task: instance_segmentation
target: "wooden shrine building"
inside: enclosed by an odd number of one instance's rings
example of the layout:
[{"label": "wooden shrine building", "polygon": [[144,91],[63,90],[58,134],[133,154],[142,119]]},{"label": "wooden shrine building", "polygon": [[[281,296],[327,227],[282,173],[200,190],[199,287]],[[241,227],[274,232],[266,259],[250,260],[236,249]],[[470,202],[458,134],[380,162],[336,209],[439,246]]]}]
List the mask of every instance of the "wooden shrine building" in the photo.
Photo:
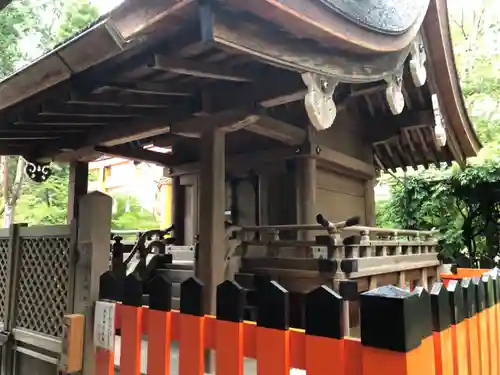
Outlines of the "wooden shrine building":
[{"label": "wooden shrine building", "polygon": [[[461,92],[452,49],[446,0],[400,0],[396,2],[378,2],[369,10],[362,3],[337,0],[126,0],[121,6],[25,68],[0,83],[0,154],[24,156],[28,161],[27,174],[38,182],[50,177],[50,162],[71,162],[70,220],[77,216],[78,198],[87,192],[87,163],[104,154],[156,163],[168,167],[174,180],[176,238],[181,243],[190,245],[199,234],[199,276],[212,292],[206,307],[213,309],[214,287],[224,279],[225,219],[242,226],[314,223],[319,212],[332,221],[340,221],[356,214],[364,227],[375,227],[373,186],[377,171],[436,166],[455,161],[461,165],[481,148],[467,114]],[[169,154],[157,153],[146,148],[150,145],[172,148]],[[298,233],[304,241],[311,238],[309,233]],[[418,267],[437,266],[433,262]]]}]

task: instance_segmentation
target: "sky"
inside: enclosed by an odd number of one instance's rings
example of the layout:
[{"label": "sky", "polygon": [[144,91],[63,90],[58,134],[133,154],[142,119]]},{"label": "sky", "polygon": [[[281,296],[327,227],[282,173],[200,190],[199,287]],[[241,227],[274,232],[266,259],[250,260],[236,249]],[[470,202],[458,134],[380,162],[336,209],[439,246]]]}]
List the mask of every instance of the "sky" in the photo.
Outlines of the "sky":
[{"label": "sky", "polygon": [[122,0],[90,0],[90,2],[94,5],[99,8],[100,13],[103,14],[111,10],[124,1]]}]

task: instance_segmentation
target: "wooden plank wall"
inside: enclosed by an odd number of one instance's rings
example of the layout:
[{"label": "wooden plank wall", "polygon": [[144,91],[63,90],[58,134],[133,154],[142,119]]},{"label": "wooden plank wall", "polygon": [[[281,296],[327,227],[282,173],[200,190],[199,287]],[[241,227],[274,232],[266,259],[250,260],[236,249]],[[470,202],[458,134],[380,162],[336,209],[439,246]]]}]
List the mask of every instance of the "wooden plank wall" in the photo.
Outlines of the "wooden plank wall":
[{"label": "wooden plank wall", "polygon": [[323,214],[331,221],[340,221],[352,216],[360,215],[362,224],[366,224],[367,220],[366,215],[366,204],[365,187],[366,181],[337,173],[333,171],[322,169],[317,169],[316,211]]}]

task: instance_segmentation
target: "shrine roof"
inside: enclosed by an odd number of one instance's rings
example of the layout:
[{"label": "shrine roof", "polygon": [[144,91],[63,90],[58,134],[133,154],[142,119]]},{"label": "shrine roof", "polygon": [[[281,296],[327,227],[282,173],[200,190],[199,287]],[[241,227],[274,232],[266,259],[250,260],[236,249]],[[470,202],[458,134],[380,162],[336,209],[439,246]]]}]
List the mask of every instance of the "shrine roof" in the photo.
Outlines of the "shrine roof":
[{"label": "shrine roof", "polygon": [[[452,48],[445,0],[400,0],[401,7],[392,19],[381,16],[395,3],[382,0],[368,0],[369,7],[346,8],[345,2],[338,0],[281,0],[219,0],[213,5],[192,0],[174,1],[128,0],[119,7],[34,62],[0,83],[0,153],[22,155],[32,159],[91,160],[105,153],[136,158],[165,164],[186,162],[185,158],[175,155],[164,155],[145,149],[151,143],[168,148],[178,142],[189,143],[202,126],[226,126],[241,153],[255,148],[268,149],[283,145],[295,147],[302,141],[306,120],[301,102],[308,91],[300,74],[306,72],[339,81],[333,96],[338,111],[347,110],[358,112],[375,125],[390,121],[390,127],[375,129],[370,136],[378,167],[390,169],[404,166],[457,161],[462,164],[466,157],[474,156],[481,146],[468,117],[461,93]],[[427,53],[427,81],[417,87],[411,75],[412,48],[419,37]],[[385,99],[388,83],[399,70],[403,83],[401,89],[406,101],[403,113],[395,116]],[[440,111],[448,142],[442,147],[436,147],[435,111]],[[401,146],[410,148],[412,159],[399,154]],[[364,17],[370,9],[379,10],[380,17]],[[437,100],[437,109],[431,99],[434,93]]]}]

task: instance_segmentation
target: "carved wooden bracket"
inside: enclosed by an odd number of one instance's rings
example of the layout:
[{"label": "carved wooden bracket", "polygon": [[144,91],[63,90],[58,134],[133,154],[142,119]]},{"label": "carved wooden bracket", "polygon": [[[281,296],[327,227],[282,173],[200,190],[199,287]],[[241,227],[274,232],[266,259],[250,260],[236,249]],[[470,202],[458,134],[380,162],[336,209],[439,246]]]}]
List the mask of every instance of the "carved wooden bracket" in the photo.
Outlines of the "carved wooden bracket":
[{"label": "carved wooden bracket", "polygon": [[336,107],[333,98],[334,91],[339,82],[337,79],[322,76],[318,74],[308,72],[303,74],[302,73],[302,78],[308,89],[308,91],[305,97],[305,107],[311,124],[318,130],[324,130],[332,126],[336,116]]}]

